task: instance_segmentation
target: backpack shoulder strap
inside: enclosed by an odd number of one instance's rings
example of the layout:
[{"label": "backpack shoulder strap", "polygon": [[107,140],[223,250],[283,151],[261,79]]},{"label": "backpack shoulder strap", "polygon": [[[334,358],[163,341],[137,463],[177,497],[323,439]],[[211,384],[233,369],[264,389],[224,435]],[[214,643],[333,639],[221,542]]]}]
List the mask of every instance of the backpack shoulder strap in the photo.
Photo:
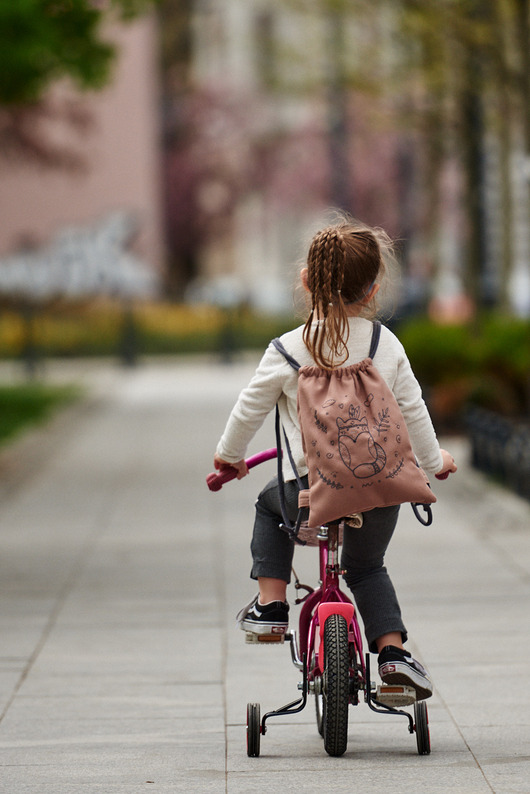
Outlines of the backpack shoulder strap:
[{"label": "backpack shoulder strap", "polygon": [[[297,518],[294,525],[287,515],[285,500],[285,483],[283,473],[283,461],[281,431],[283,429],[283,434],[287,453],[299,490],[303,490],[304,486],[298,473],[285,429],[281,428],[281,422],[278,403],[277,405],[275,425],[277,449],[277,473],[280,507],[283,520],[283,526],[294,541],[303,544],[297,537],[300,525],[303,515],[303,511],[299,509]],[[296,371],[300,370],[300,365],[293,356],[289,354],[279,339],[280,338],[276,338],[271,341],[274,346],[284,357],[289,365]]]},{"label": "backpack shoulder strap", "polygon": [[374,321],[373,324],[373,329],[372,333],[370,349],[368,357],[371,359],[373,359],[377,351],[379,343],[381,331],[381,325],[380,321]]},{"label": "backpack shoulder strap", "polygon": [[[381,331],[381,325],[380,321],[375,321],[373,324],[373,328],[370,348],[368,356],[369,358],[373,359],[377,351],[380,339]],[[297,371],[300,369],[300,365],[294,357],[290,355],[278,337],[271,341],[274,346],[284,357],[291,367]]]},{"label": "backpack shoulder strap", "polygon": [[279,338],[272,339],[272,343],[277,350],[282,354],[291,367],[297,371],[300,369],[300,365],[293,356],[289,354],[282,343]]}]

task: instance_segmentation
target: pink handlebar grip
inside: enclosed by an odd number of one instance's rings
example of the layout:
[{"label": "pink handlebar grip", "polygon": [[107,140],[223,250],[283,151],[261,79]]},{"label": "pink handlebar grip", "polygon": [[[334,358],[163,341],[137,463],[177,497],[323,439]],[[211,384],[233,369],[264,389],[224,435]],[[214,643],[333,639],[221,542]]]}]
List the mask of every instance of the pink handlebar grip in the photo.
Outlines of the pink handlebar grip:
[{"label": "pink handlebar grip", "polygon": [[438,474],[435,474],[435,477],[439,480],[443,480],[447,479],[450,473],[449,470]]},{"label": "pink handlebar grip", "polygon": [[[217,491],[221,489],[223,484],[236,478],[237,474],[237,470],[232,467],[218,472],[211,472],[206,478],[206,482],[210,491]],[[277,457],[277,448],[273,448],[257,453],[246,460],[247,467],[250,469],[266,461]]]}]

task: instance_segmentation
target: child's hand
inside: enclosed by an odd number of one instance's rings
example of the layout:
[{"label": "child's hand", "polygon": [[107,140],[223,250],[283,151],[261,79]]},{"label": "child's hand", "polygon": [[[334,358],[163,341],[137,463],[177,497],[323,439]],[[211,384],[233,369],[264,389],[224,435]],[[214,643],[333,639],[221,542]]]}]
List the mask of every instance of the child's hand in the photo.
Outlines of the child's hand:
[{"label": "child's hand", "polygon": [[441,469],[435,476],[439,479],[446,479],[449,473],[453,473],[457,471],[457,467],[454,458],[447,450],[441,449],[442,457],[443,461],[443,465]]},{"label": "child's hand", "polygon": [[230,463],[215,455],[214,458],[214,465],[215,469],[220,471],[224,470],[228,468],[234,468],[237,472],[237,479],[241,479],[249,473],[249,470],[246,463],[244,459],[234,463]]}]

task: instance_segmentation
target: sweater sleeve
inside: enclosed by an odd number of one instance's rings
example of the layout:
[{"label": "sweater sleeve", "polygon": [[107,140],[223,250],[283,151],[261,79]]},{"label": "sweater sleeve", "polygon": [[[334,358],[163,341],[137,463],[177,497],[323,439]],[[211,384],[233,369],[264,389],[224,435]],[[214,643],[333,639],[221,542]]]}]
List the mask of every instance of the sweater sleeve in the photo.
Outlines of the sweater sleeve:
[{"label": "sweater sleeve", "polygon": [[403,414],[408,430],[414,453],[418,460],[419,465],[430,475],[440,471],[443,465],[443,461],[436,435],[429,412],[422,396],[421,388],[413,372],[403,346],[399,342],[400,352],[398,360],[396,379],[393,388],[394,394]]},{"label": "sweater sleeve", "polygon": [[247,387],[242,390],[234,407],[231,412],[224,431],[216,449],[216,454],[229,463],[234,463],[244,458],[249,444],[252,439],[278,401],[283,389],[283,384],[289,368],[283,357],[271,344],[267,349],[253,377]]}]

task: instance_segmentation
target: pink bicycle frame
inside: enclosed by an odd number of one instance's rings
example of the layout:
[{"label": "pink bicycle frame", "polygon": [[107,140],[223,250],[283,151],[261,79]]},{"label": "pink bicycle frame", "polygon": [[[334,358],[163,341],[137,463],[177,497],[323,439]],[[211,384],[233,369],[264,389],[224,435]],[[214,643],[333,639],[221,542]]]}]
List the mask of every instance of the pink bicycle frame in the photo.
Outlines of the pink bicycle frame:
[{"label": "pink bicycle frame", "polygon": [[365,668],[362,638],[353,603],[349,597],[340,589],[339,582],[340,571],[338,561],[335,557],[338,550],[338,543],[330,552],[330,546],[327,528],[322,528],[319,538],[319,549],[320,587],[309,595],[303,604],[299,619],[299,655],[307,654],[307,659],[311,663],[312,651],[315,652],[315,667],[307,671],[310,680],[323,672],[323,659],[319,658],[319,654],[317,650],[317,636],[318,638],[318,650],[322,641],[325,621],[332,614],[341,614],[347,621],[350,638],[355,644],[363,676],[365,675]]}]

